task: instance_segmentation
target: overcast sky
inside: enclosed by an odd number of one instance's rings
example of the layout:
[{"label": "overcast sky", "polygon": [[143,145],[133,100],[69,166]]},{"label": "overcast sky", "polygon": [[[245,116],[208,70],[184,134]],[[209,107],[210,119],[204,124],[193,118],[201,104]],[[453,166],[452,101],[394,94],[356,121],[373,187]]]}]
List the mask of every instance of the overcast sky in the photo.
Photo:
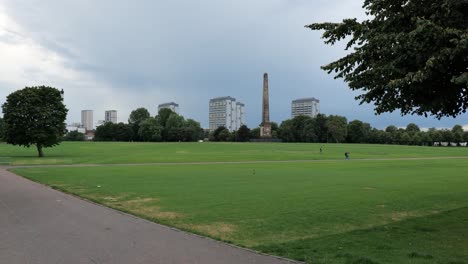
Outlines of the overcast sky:
[{"label": "overcast sky", "polygon": [[318,67],[344,55],[343,46],[328,46],[323,43],[320,32],[313,32],[303,26],[314,22],[337,21],[349,17],[363,18],[362,1],[354,0],[176,0],[169,1],[151,0],[0,0],[0,105],[9,93],[27,86],[47,85],[65,90],[65,102],[69,110],[68,123],[79,122],[81,109],[94,109],[94,121],[104,119],[104,110],[117,109],[119,121],[126,122],[132,109],[145,106],[153,116],[157,113],[157,104],[174,101],[180,105],[180,114],[200,121],[203,127],[208,127],[208,104],[210,97],[231,96],[246,104],[247,126],[256,127],[261,121],[262,74],[268,71],[270,78],[270,104],[271,120],[279,123],[290,117],[291,100],[304,97],[315,97],[321,101],[321,113],[344,115],[350,120],[359,119],[380,129],[392,124],[402,127],[413,121],[421,127],[451,127],[455,124],[468,124],[468,115],[439,120],[414,116],[401,117],[399,113],[375,116],[372,105],[361,105],[353,99],[358,93],[352,92],[342,80],[336,80]]}]

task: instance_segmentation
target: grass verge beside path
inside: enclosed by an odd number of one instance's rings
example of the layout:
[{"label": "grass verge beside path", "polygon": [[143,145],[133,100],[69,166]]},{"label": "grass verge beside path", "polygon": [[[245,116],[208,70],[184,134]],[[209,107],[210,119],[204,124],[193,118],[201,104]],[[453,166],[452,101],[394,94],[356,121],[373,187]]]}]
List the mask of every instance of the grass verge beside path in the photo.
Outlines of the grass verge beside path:
[{"label": "grass verge beside path", "polygon": [[395,223],[362,230],[353,231],[346,233],[322,237],[314,239],[304,239],[283,243],[274,243],[255,247],[256,250],[316,264],[335,263],[345,264],[350,263],[364,263],[368,264],[387,263],[408,263],[417,264],[421,263],[456,264],[468,263],[468,215],[468,206],[434,215],[414,218]]},{"label": "grass verge beside path", "polygon": [[[276,161],[299,160],[339,160],[344,158],[344,152],[349,151],[352,159],[404,158],[427,157],[468,157],[468,147],[432,147],[384,145],[346,144],[323,144],[301,143],[295,144],[273,143],[146,143],[98,142],[63,142],[60,146],[45,149],[45,158],[36,158],[37,154],[34,148],[29,149],[0,143],[0,162],[4,161],[14,165],[74,164],[121,164],[175,162],[215,162],[238,161]],[[323,146],[323,154],[319,153],[320,146]]]},{"label": "grass verge beside path", "polygon": [[[160,165],[131,167],[29,168],[13,169],[16,173],[45,184],[154,221],[243,246],[314,263],[402,263],[463,263],[468,257],[468,223],[464,217],[468,206],[468,162],[457,160],[341,161],[314,162],[239,164]],[[436,248],[435,237],[445,245]]]}]

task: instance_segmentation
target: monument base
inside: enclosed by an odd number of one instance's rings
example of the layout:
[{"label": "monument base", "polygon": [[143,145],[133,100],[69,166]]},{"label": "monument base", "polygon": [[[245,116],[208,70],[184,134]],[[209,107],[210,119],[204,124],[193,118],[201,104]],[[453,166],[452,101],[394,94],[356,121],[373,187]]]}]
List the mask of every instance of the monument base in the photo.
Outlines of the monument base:
[{"label": "monument base", "polygon": [[275,138],[261,138],[257,139],[251,139],[250,142],[255,143],[281,143],[282,141],[281,139]]},{"label": "monument base", "polygon": [[271,123],[267,122],[264,122],[260,128],[260,137],[263,138],[270,138],[272,137],[271,130]]}]

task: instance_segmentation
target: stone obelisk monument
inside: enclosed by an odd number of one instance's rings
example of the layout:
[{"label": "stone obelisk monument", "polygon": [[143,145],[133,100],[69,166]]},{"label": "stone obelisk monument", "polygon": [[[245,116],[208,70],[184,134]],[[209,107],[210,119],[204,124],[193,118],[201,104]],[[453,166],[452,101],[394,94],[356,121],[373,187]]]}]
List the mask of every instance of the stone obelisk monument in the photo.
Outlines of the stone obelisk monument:
[{"label": "stone obelisk monument", "polygon": [[269,114],[269,93],[268,78],[268,74],[266,73],[264,74],[263,87],[263,94],[262,115],[262,121],[260,129],[260,136],[263,138],[271,138],[271,126]]}]

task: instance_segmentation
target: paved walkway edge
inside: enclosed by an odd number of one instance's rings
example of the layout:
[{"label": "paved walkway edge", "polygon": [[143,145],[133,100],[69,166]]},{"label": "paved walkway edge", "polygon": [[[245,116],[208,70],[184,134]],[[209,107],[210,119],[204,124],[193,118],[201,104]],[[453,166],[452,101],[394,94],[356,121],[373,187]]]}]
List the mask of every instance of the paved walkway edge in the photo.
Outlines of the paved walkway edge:
[{"label": "paved walkway edge", "polygon": [[[0,171],[5,170],[13,174],[17,177],[20,177],[30,182],[48,190],[60,192],[65,195],[73,197],[81,200],[85,202],[91,203],[104,209],[113,211],[119,214],[125,215],[137,219],[142,220],[148,223],[157,225],[164,228],[175,231],[183,233],[190,236],[193,236],[212,241],[232,247],[236,248],[256,254],[274,258],[280,260],[292,263],[302,264],[305,262],[302,262],[286,258],[280,256],[272,255],[258,251],[222,241],[209,237],[193,233],[170,226],[164,225],[160,223],[148,220],[148,219],[136,216],[129,213],[118,210],[114,208],[110,207],[104,205],[77,195],[75,194],[58,189],[53,188],[50,186],[30,179],[14,173],[11,169],[18,167],[16,166],[12,167],[0,166]],[[126,164],[121,165],[125,166]]]}]

